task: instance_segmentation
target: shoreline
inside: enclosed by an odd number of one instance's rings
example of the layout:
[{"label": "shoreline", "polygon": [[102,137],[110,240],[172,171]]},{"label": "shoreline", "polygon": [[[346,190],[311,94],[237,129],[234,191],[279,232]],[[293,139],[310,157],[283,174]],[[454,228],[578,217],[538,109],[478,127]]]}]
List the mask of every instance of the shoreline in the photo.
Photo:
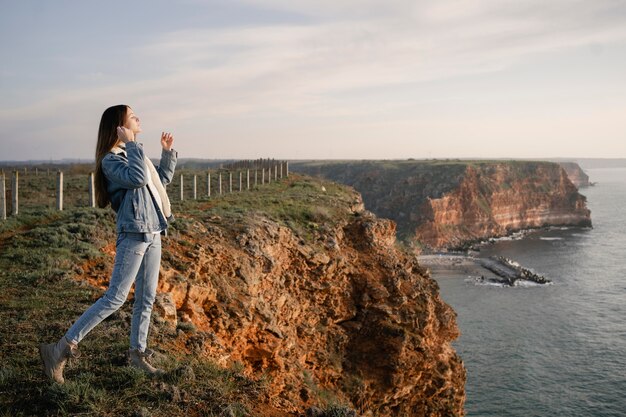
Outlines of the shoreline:
[{"label": "shoreline", "polygon": [[504,235],[484,238],[478,238],[471,240],[464,241],[458,245],[445,248],[445,252],[427,249],[422,252],[425,255],[454,254],[459,254],[457,255],[476,253],[480,252],[480,248],[484,246],[493,244],[500,241],[520,240],[533,233],[547,231],[577,229],[593,229],[593,225],[583,226],[585,225],[570,225],[565,224],[561,225],[547,225],[539,227],[512,230],[508,233]]}]

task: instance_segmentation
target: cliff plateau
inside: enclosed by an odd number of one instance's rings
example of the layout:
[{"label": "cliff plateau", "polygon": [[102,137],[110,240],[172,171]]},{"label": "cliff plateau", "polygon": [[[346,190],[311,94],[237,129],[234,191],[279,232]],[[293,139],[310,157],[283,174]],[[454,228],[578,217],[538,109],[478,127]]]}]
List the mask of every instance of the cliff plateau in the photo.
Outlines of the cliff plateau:
[{"label": "cliff plateau", "polygon": [[[364,209],[360,195],[347,187],[294,174],[287,179],[260,190],[177,207],[177,220],[164,244],[159,296],[155,311],[175,328],[177,320],[195,328],[193,333],[178,332],[172,347],[216,359],[221,364],[241,363],[247,375],[268,378],[269,390],[266,402],[287,415],[301,415],[304,410],[330,396],[356,409],[359,415],[394,416],[463,416],[465,372],[462,362],[449,343],[459,335],[454,311],[440,299],[437,283],[418,265],[415,258],[396,245],[396,224],[392,221],[378,218]],[[96,285],[105,286],[110,272],[101,265],[84,265],[85,275]],[[104,249],[112,254],[115,247],[110,245]]]},{"label": "cliff plateau", "polygon": [[471,242],[506,235],[518,230],[548,226],[591,226],[590,212],[586,206],[586,198],[579,193],[559,164],[548,162],[514,161],[408,161],[319,162],[292,164],[293,169],[311,174],[323,176],[352,186],[361,193],[367,207],[379,216],[397,221],[399,236],[408,241],[417,242],[420,246],[436,250],[465,248]]}]

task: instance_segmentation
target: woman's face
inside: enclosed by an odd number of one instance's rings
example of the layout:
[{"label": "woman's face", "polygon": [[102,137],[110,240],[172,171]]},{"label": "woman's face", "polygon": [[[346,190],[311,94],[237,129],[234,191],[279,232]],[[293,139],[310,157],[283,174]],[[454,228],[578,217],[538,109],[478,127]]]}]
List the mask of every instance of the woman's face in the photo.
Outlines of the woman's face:
[{"label": "woman's face", "polygon": [[139,118],[136,116],[131,108],[128,108],[125,121],[124,126],[125,127],[132,131],[135,135],[141,132],[142,131]]}]

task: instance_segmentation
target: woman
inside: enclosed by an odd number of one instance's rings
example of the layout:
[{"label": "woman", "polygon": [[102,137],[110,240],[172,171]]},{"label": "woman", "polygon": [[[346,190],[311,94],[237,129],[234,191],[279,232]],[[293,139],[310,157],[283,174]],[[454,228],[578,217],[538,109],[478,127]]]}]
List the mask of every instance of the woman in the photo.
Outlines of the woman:
[{"label": "woman", "polygon": [[98,206],[104,208],[110,203],[117,215],[117,235],[114,267],[108,288],[104,295],[85,311],[57,343],[40,345],[40,353],[46,375],[54,381],[64,383],[63,370],[68,357],[79,357],[77,345],[93,328],[123,305],[134,281],[135,284],[134,301],[130,335],[129,364],[151,374],[162,373],[145,360],[153,353],[146,346],[152,308],[156,293],[161,255],[161,234],[166,235],[168,221],[173,220],[169,200],[164,188],[173,178],[178,153],[172,149],[173,139],[171,133],[162,133],[161,139],[162,151],[160,165],[156,168],[145,155],[142,144],[135,141],[141,130],[140,121],[131,108],[123,104],[105,109],[100,122],[96,154],[95,193]]}]

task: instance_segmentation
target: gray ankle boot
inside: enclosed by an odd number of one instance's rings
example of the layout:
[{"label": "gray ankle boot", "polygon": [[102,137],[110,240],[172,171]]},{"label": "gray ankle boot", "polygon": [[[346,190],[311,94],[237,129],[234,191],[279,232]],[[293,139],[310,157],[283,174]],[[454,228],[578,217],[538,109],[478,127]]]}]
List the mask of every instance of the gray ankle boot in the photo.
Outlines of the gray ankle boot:
[{"label": "gray ankle boot", "polygon": [[45,374],[52,380],[58,383],[62,384],[64,383],[63,370],[68,358],[76,358],[80,357],[80,352],[78,351],[77,344],[71,343],[68,342],[64,336],[57,343],[47,344],[40,344],[40,356],[42,361]]},{"label": "gray ankle boot", "polygon": [[163,371],[154,367],[147,362],[146,358],[152,357],[154,353],[152,350],[148,349],[144,352],[142,352],[137,349],[129,349],[128,354],[129,365],[136,368],[142,370],[151,375],[160,375],[164,373]]}]

